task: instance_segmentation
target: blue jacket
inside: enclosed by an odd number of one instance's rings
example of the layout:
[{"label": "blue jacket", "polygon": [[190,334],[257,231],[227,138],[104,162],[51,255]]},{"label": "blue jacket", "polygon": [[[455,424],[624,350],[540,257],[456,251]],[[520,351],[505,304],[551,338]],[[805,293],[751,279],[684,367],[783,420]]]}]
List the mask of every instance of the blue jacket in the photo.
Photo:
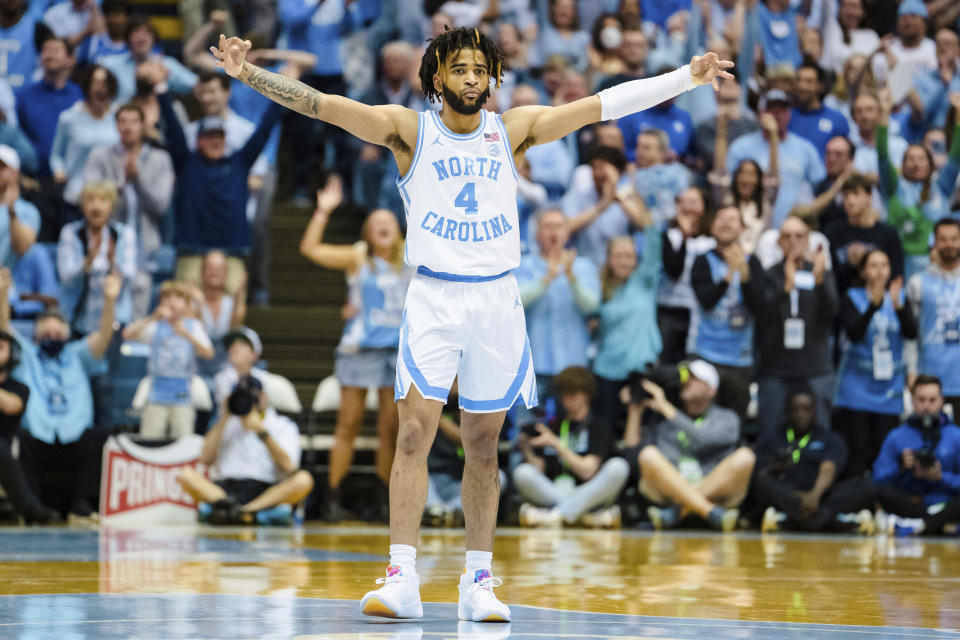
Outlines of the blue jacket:
[{"label": "blue jacket", "polygon": [[42,177],[51,175],[49,159],[60,114],[82,99],[80,86],[68,81],[64,87],[56,89],[44,80],[21,88],[16,94],[16,106],[20,129],[24,132],[34,145],[38,163],[38,174]]},{"label": "blue jacket", "polygon": [[263,115],[255,131],[241,149],[216,161],[207,160],[197,151],[190,151],[181,125],[168,94],[158,96],[166,128],[169,151],[177,174],[178,188],[176,206],[176,230],[175,243],[178,249],[200,251],[217,248],[235,252],[248,250],[251,243],[250,229],[246,216],[246,208],[249,192],[247,178],[249,171],[267,142],[280,114],[280,105],[272,104]]},{"label": "blue jacket", "polygon": [[317,57],[317,62],[311,73],[318,75],[338,75],[342,73],[342,61],[340,53],[342,38],[352,30],[357,20],[355,3],[348,6],[343,0],[280,0],[277,10],[281,26],[280,43],[283,48],[313,52]]},{"label": "blue jacket", "polygon": [[873,466],[873,480],[879,484],[891,484],[912,495],[923,496],[926,506],[943,502],[960,494],[960,428],[951,423],[942,428],[940,441],[935,450],[935,454],[942,467],[942,478],[938,483],[916,478],[911,471],[901,469],[900,458],[903,451],[909,449],[915,452],[925,446],[922,432],[908,423],[900,426],[889,433]]}]

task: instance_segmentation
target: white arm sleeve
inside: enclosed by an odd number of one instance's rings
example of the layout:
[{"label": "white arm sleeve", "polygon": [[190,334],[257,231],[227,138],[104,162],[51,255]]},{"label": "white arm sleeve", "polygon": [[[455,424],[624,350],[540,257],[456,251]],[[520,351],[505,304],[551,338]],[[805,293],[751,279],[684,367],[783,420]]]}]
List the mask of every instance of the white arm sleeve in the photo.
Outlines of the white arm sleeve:
[{"label": "white arm sleeve", "polygon": [[689,64],[674,71],[654,77],[630,81],[602,91],[597,94],[601,100],[603,121],[615,119],[650,108],[695,87],[696,85],[691,74]]}]

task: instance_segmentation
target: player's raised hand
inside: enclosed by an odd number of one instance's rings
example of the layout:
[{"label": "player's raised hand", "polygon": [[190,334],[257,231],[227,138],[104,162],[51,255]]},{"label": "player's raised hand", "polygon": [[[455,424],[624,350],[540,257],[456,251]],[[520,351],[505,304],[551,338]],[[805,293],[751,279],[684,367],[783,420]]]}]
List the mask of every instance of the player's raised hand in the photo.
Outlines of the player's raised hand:
[{"label": "player's raised hand", "polygon": [[734,67],[734,62],[726,60],[721,60],[716,52],[709,52],[701,56],[695,56],[691,59],[690,68],[692,78],[697,85],[712,84],[715,90],[719,91],[719,78],[734,79],[734,76],[725,70]]},{"label": "player's raised hand", "polygon": [[232,77],[236,77],[240,74],[246,54],[252,47],[252,43],[248,40],[242,40],[237,37],[232,37],[228,39],[221,33],[219,41],[219,47],[210,46],[210,50],[217,61],[217,67],[224,69],[227,74]]}]

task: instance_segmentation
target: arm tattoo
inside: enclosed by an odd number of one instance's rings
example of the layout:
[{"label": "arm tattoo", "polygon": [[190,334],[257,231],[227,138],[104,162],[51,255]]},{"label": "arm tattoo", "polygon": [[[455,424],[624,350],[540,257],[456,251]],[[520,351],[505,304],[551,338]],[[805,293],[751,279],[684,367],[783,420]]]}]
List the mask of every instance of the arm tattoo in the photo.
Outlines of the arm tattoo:
[{"label": "arm tattoo", "polygon": [[295,79],[265,70],[248,63],[244,63],[241,79],[252,88],[281,105],[294,110],[304,115],[315,118],[319,117],[319,112],[323,95],[322,93]]}]

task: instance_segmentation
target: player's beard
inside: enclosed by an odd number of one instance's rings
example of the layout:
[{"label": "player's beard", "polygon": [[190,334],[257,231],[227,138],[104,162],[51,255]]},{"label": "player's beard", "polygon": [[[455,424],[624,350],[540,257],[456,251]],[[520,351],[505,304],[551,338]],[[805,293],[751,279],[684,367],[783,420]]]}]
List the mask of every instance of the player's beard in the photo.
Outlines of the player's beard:
[{"label": "player's beard", "polygon": [[442,85],[442,91],[444,103],[452,108],[456,112],[465,115],[473,115],[479,112],[490,95],[489,87],[480,93],[475,101],[471,104],[468,103],[445,85]]}]

